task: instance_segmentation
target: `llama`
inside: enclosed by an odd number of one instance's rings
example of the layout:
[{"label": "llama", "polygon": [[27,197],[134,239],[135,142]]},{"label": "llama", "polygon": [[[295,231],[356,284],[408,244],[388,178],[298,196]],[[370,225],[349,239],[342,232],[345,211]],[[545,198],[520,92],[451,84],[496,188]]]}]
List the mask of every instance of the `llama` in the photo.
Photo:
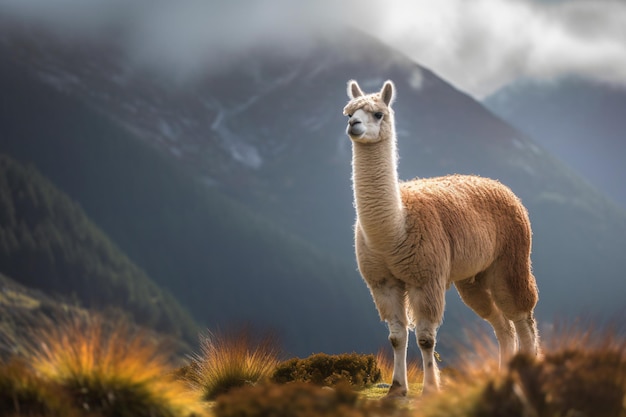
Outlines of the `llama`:
[{"label": "llama", "polygon": [[531,230],[527,211],[510,189],[497,181],[477,176],[456,175],[398,182],[396,141],[394,115],[391,105],[394,101],[395,87],[391,81],[386,81],[380,92],[366,95],[352,79],[347,90],[350,100],[343,110],[349,118],[347,133],[352,143],[353,190],[357,217],[355,228],[355,246],[358,268],[370,291],[381,319],[387,323],[395,360],[392,381],[387,397],[405,396],[408,388],[406,369],[408,329],[414,330],[422,358],[424,371],[423,392],[439,391],[439,371],[434,357],[437,330],[443,319],[446,290],[454,283],[463,301],[482,318],[492,324],[499,346],[500,366],[515,353],[518,338],[521,351],[538,355],[538,336],[533,311],[538,299],[538,293],[530,262]]}]

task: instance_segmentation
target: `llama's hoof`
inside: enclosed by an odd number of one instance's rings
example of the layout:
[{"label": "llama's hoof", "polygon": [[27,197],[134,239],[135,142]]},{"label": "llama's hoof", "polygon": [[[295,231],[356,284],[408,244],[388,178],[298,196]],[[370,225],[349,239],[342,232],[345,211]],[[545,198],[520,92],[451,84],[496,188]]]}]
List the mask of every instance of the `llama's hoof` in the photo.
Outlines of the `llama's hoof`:
[{"label": "llama's hoof", "polygon": [[406,397],[407,393],[407,389],[406,388],[401,386],[397,381],[393,381],[393,382],[388,392],[385,396],[384,398],[402,398]]}]

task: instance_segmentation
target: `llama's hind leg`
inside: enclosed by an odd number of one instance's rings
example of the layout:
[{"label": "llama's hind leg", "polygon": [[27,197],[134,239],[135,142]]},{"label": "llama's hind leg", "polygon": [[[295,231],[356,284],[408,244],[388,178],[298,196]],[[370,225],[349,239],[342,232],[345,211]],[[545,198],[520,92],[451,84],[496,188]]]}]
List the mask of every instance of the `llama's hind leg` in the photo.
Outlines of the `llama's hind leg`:
[{"label": "llama's hind leg", "polygon": [[486,319],[493,327],[499,346],[499,368],[503,369],[514,354],[516,350],[516,343],[515,330],[512,322],[506,318],[502,312],[495,308],[493,314]]},{"label": "llama's hind leg", "polygon": [[407,357],[408,331],[408,320],[406,306],[406,291],[403,283],[394,279],[381,281],[378,285],[371,286],[371,292],[380,315],[381,319],[385,321],[388,325],[389,333],[389,340],[393,350],[394,364],[391,386],[387,395],[389,397],[399,397],[406,396],[408,391],[407,368],[406,355]]},{"label": "llama's hind leg", "polygon": [[519,338],[520,344],[520,350],[535,356],[540,354],[538,339],[537,325],[532,311],[525,316],[514,321],[515,328]]},{"label": "llama's hind leg", "polygon": [[484,276],[481,274],[473,278],[456,282],[455,285],[464,303],[474,311],[477,315],[490,323],[494,330],[499,347],[499,367],[502,369],[515,352],[516,345],[515,330],[511,321],[507,319],[501,311],[495,305],[490,291],[484,285]]},{"label": "llama's hind leg", "polygon": [[533,355],[539,355],[539,341],[537,328],[533,313],[538,297],[537,290],[534,277],[530,273],[525,277],[520,278],[513,274],[503,276],[514,277],[507,280],[494,282],[491,289],[495,303],[504,314],[507,319],[512,321],[515,327],[519,341],[521,351]]}]

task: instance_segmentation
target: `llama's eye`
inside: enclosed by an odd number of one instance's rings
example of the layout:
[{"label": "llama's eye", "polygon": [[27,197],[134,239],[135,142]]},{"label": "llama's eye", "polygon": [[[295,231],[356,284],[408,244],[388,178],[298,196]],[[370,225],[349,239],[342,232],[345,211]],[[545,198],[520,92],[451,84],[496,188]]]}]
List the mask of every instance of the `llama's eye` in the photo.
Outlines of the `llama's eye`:
[{"label": "llama's eye", "polygon": [[383,113],[381,112],[376,112],[375,114],[374,112],[374,117],[379,120],[382,119],[383,115]]},{"label": "llama's eye", "polygon": [[350,118],[354,115],[351,114],[346,115]]}]

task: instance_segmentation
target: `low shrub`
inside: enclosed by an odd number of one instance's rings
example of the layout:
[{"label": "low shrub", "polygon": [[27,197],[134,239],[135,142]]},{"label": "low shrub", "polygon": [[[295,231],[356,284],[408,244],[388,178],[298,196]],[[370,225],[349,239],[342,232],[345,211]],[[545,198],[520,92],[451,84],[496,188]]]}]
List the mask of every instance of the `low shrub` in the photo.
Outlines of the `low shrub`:
[{"label": "low shrub", "polygon": [[279,383],[285,383],[295,381],[307,382],[322,386],[334,386],[342,382],[346,382],[356,388],[363,388],[381,380],[381,372],[373,355],[362,355],[354,353],[349,354],[333,355],[319,353],[304,359],[294,358],[279,364],[272,377],[272,381]]}]

